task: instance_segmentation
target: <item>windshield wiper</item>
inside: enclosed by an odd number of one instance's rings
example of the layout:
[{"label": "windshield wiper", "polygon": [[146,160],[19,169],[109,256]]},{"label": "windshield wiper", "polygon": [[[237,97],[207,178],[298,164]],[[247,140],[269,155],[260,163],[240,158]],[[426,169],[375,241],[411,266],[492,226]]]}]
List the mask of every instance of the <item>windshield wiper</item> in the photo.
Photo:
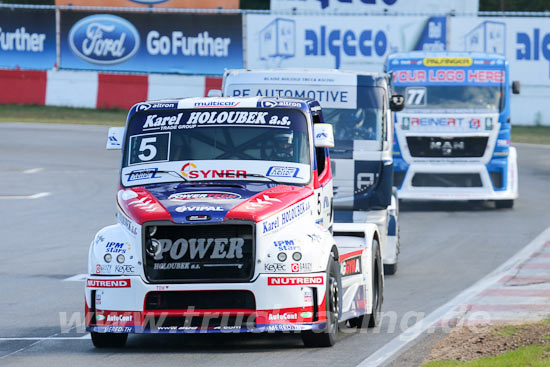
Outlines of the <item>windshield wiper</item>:
[{"label": "windshield wiper", "polygon": [[267,179],[274,183],[279,184],[281,183],[277,181],[272,178],[262,174],[252,173],[246,173],[246,176],[254,177],[263,178]]},{"label": "windshield wiper", "polygon": [[135,172],[126,173],[125,175],[127,176],[140,174],[157,173],[166,173],[172,175],[172,176],[180,178],[185,182],[189,181],[185,177],[178,172],[177,171],[169,170],[156,170],[152,169],[148,170],[144,170],[137,173]]},{"label": "windshield wiper", "polygon": [[[245,177],[253,177],[264,178],[274,183],[279,184],[281,183],[277,181],[272,178],[262,174],[254,173],[247,173],[246,172]],[[224,172],[220,172],[216,174],[219,174],[223,176],[227,176],[229,175],[233,176],[235,175],[234,173]]]}]

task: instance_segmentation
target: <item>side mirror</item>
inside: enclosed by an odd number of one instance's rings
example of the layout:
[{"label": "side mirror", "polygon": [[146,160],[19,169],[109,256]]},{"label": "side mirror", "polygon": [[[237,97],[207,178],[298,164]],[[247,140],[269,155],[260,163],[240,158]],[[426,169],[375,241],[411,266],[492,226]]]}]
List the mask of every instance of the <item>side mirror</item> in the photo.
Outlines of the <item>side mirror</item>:
[{"label": "side mirror", "polygon": [[108,137],[106,147],[107,150],[113,150],[122,149],[122,142],[124,134],[124,128],[122,127],[110,127],[108,133]]},{"label": "side mirror", "polygon": [[222,91],[218,89],[210,89],[207,96],[210,97],[221,97],[222,95]]},{"label": "side mirror", "polygon": [[334,141],[333,126],[328,123],[317,123],[313,125],[314,127],[314,143],[316,148],[334,148]]},{"label": "side mirror", "polygon": [[518,81],[513,81],[512,84],[512,93],[515,94],[520,94],[520,82]]},{"label": "side mirror", "polygon": [[392,95],[390,101],[390,109],[393,111],[397,112],[403,110],[404,106],[405,108],[404,97],[401,95]]}]

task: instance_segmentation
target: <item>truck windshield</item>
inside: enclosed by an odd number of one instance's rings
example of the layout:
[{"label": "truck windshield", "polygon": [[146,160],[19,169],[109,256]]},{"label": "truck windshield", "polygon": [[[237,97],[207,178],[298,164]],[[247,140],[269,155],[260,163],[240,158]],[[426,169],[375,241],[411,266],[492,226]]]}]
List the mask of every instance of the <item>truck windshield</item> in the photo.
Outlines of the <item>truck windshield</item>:
[{"label": "truck windshield", "polygon": [[502,97],[502,86],[479,86],[468,85],[464,86],[395,86],[395,93],[405,96],[405,105],[409,108],[432,109],[469,109],[499,111],[502,107],[503,102]]},{"label": "truck windshield", "polygon": [[208,180],[217,179],[258,180],[258,176],[265,176],[272,181],[306,184],[310,179],[310,154],[308,134],[308,124],[305,116],[300,110],[268,108],[264,109],[252,108],[229,109],[212,108],[208,109],[178,110],[148,110],[135,113],[131,118],[128,125],[123,158],[122,181],[126,185],[142,184],[152,182],[177,181],[177,176],[158,173],[152,174],[155,170],[159,172],[176,171],[184,180]]},{"label": "truck windshield", "polygon": [[334,129],[335,140],[339,141],[344,140],[371,140],[380,141],[383,139],[384,99],[384,89],[377,87],[357,87],[357,104],[355,108],[323,108],[323,114],[324,120],[332,124]]}]

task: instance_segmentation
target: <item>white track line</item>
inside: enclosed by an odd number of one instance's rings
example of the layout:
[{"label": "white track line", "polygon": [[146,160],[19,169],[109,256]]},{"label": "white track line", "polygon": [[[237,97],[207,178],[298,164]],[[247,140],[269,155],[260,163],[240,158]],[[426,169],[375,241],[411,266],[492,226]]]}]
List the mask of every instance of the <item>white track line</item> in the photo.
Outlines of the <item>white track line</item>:
[{"label": "white track line", "polygon": [[89,274],[79,274],[72,276],[62,280],[64,281],[85,281],[88,275]]},{"label": "white track line", "polygon": [[42,171],[44,169],[42,168],[33,168],[25,170],[21,173],[26,174],[34,174]]},{"label": "white track line", "polygon": [[500,278],[507,273],[514,271],[517,266],[526,260],[541,248],[550,237],[550,226],[540,234],[532,241],[503,264],[492,272],[467,289],[463,291],[451,300],[434,311],[425,318],[403,332],[381,348],[358,364],[358,367],[374,367],[390,361],[396,354],[402,350],[411,342],[439,321],[444,319],[446,314],[451,312],[458,306],[467,303],[482,291],[497,283]]},{"label": "white track line", "polygon": [[51,195],[51,193],[49,192],[40,192],[42,193],[38,193],[30,195],[0,195],[0,199],[36,199],[46,197]]},{"label": "white track line", "polygon": [[84,336],[78,337],[0,337],[0,341],[34,341],[55,340],[82,340],[91,339],[91,338],[90,334],[85,334]]}]

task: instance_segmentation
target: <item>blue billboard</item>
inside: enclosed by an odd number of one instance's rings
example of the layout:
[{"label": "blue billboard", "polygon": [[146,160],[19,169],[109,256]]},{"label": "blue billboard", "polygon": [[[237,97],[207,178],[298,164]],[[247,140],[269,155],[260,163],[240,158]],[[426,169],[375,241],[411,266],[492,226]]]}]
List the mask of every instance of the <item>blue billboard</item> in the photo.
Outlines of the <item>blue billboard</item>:
[{"label": "blue billboard", "polygon": [[12,68],[45,70],[54,68],[56,61],[56,35],[55,14],[54,10],[44,11],[36,11],[20,9],[11,9],[3,8],[0,12],[0,68]]},{"label": "blue billboard", "polygon": [[95,14],[84,12],[62,11],[61,19],[60,67],[68,69],[101,70],[131,72],[145,72],[222,75],[225,68],[243,68],[242,16],[238,14],[209,14],[121,13]]}]

